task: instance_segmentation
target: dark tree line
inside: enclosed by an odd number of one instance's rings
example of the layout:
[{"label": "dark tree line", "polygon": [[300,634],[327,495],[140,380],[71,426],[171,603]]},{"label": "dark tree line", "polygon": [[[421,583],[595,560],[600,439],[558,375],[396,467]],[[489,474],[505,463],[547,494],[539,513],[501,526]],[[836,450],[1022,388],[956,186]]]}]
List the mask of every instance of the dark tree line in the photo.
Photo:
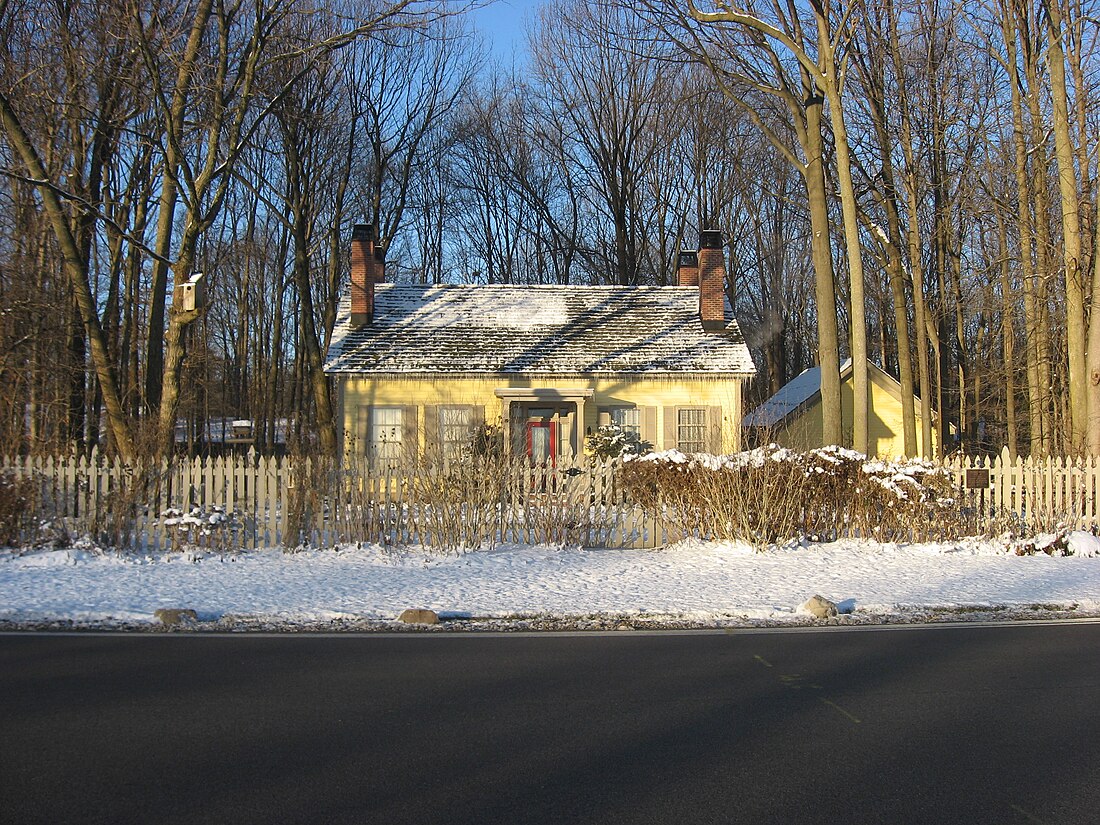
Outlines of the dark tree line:
[{"label": "dark tree line", "polygon": [[[7,450],[56,451],[100,445],[124,454],[169,448],[175,429],[194,442],[221,419],[252,418],[260,447],[272,447],[284,420],[297,443],[334,450],[332,389],[321,369],[347,272],[347,240],[354,222],[378,226],[392,278],[423,282],[674,284],[676,250],[694,245],[699,228],[719,228],[729,240],[730,293],[760,369],[752,398],[764,398],[807,366],[821,363],[830,439],[860,446],[862,422],[841,420],[836,374],[840,360],[874,361],[900,377],[907,398],[906,449],[930,452],[933,426],[954,425],[965,447],[1040,453],[1100,450],[1100,324],[1089,323],[1099,299],[1095,7],[1077,2],[894,0],[885,3],[717,2],[566,0],[545,3],[531,25],[529,64],[509,71],[487,63],[462,9],[423,2],[160,0],[0,1],[0,444]],[[209,300],[197,311],[185,311],[175,292],[201,272]]]}]

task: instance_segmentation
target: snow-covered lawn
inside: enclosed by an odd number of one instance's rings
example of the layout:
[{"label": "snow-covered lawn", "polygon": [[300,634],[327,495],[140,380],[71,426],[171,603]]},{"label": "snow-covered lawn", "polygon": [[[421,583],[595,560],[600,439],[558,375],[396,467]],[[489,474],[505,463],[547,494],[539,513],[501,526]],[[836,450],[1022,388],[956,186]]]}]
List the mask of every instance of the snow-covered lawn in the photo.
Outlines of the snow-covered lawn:
[{"label": "snow-covered lawn", "polygon": [[853,612],[850,621],[905,618],[951,609],[1072,610],[1079,616],[1100,611],[1100,540],[1080,532],[1070,537],[1076,556],[1013,555],[1001,543],[966,540],[956,544],[900,545],[847,541],[757,552],[741,545],[687,541],[661,550],[592,550],[512,546],[454,556],[370,547],[288,553],[272,550],[233,555],[160,554],[155,556],[121,556],[74,549],[0,554],[0,623],[71,621],[80,624],[151,624],[156,608],[192,608],[204,621],[237,617],[294,625],[342,621],[389,621],[408,607],[431,608],[447,616],[467,618],[536,617],[584,621],[594,616],[723,626],[764,621],[807,621],[795,610],[809,595],[820,594]]}]

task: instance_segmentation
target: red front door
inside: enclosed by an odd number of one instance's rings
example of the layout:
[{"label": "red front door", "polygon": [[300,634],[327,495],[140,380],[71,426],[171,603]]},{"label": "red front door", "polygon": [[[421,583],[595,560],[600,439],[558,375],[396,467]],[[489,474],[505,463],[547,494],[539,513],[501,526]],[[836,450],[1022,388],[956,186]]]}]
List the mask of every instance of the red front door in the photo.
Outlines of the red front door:
[{"label": "red front door", "polygon": [[553,421],[529,421],[526,426],[527,454],[530,459],[535,462],[552,466],[556,465],[557,441],[557,423]]}]

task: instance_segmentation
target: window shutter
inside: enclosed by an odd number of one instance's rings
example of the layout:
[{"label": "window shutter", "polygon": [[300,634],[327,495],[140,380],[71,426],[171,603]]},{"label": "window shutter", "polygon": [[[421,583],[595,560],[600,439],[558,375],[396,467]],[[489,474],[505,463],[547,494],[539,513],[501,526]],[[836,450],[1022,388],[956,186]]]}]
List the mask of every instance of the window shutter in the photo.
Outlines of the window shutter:
[{"label": "window shutter", "polygon": [[597,426],[602,427],[611,426],[611,414],[609,409],[605,407],[598,408],[597,421]]},{"label": "window shutter", "polygon": [[673,449],[677,447],[677,407],[663,407],[663,414],[664,419],[663,426],[663,439],[664,443],[659,446],[663,449]]},{"label": "window shutter", "polygon": [[468,435],[469,443],[471,447],[477,443],[482,434],[485,423],[485,409],[484,405],[470,405],[470,425]]},{"label": "window shutter", "polygon": [[658,438],[657,435],[657,408],[652,406],[645,406],[640,408],[639,416],[641,431],[641,437],[642,441],[654,446],[656,448]]},{"label": "window shutter", "polygon": [[[424,413],[425,454],[437,457],[441,449],[440,426],[440,407],[436,405],[425,405]],[[408,407],[406,407],[406,426],[408,421]]]},{"label": "window shutter", "polygon": [[719,454],[723,452],[722,437],[722,406],[709,406],[707,410],[708,444],[708,450],[713,454]]},{"label": "window shutter", "polygon": [[508,446],[515,456],[526,456],[526,419],[525,410],[522,404],[515,402],[508,404],[509,423],[510,442]]},{"label": "window shutter", "polygon": [[369,431],[371,415],[371,407],[368,405],[361,405],[357,407],[357,418],[354,430],[354,442],[352,446],[352,453],[360,455],[367,455],[369,446]]},{"label": "window shutter", "polygon": [[419,433],[418,424],[418,407],[414,405],[403,406],[403,431],[402,435],[403,445],[403,451],[406,457],[411,460],[415,459],[419,453],[418,446]]}]

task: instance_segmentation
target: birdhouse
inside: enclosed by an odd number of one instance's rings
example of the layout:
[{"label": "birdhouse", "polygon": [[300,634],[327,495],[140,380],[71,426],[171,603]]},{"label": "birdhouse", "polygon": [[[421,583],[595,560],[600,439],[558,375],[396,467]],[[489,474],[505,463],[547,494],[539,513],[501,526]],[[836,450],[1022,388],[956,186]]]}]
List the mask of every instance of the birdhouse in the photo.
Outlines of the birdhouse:
[{"label": "birdhouse", "polygon": [[200,310],[205,304],[205,280],[202,273],[194,273],[189,280],[177,287],[179,307],[184,312]]}]

